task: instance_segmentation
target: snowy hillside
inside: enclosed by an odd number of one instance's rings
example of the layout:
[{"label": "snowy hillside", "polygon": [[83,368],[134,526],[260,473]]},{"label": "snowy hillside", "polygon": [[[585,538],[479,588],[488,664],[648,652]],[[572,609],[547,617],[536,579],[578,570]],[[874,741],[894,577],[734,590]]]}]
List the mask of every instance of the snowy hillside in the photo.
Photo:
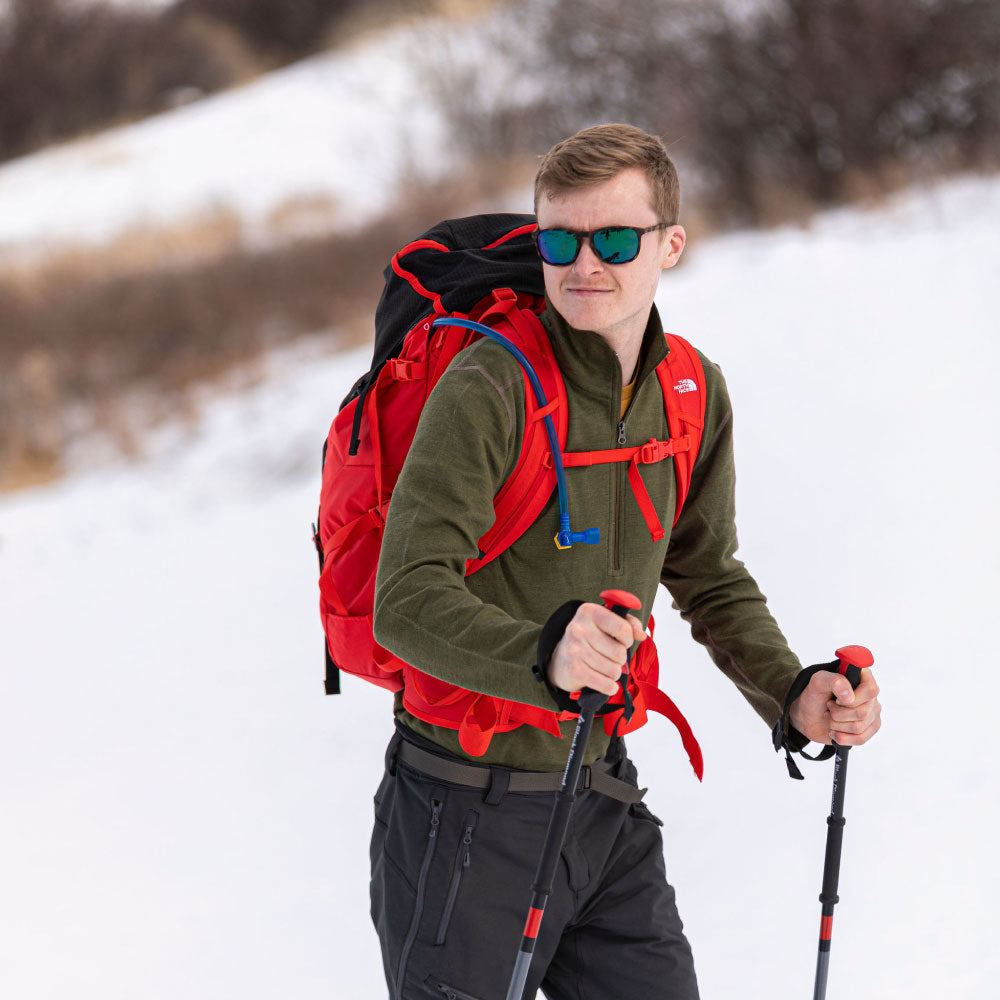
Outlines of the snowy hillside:
[{"label": "snowy hillside", "polygon": [[[368,360],[364,351],[331,360],[315,342],[275,355],[258,387],[210,402],[200,425],[165,431],[145,460],[0,500],[0,798],[0,995],[17,1000],[265,1000],[384,997],[376,937],[367,916],[367,848],[371,800],[391,726],[388,696],[350,680],[341,698],[324,698],[310,525],[317,497],[319,445],[338,400]],[[991,756],[993,651],[986,643],[995,597],[998,426],[996,289],[1000,256],[1000,182],[969,178],[905,195],[878,212],[841,211],[819,219],[810,230],[736,235],[692,245],[684,265],[664,278],[659,301],[668,326],[699,344],[725,370],[736,407],[742,550],[792,643],[807,662],[830,659],[837,645],[858,641],[874,649],[885,705],[885,730],[852,758],[843,864],[829,996],[871,1000],[991,997],[1000,973],[989,914],[1000,887],[994,844],[999,789]],[[664,819],[668,867],[694,947],[705,1000],[809,995],[812,984],[831,767],[807,764],[804,784],[789,781],[764,729],[661,600],[656,612],[665,683],[700,735],[707,761],[704,785],[693,781],[673,729],[655,722],[630,742],[653,810]]]},{"label": "snowy hillside", "polygon": [[421,28],[398,28],[348,49],[319,55],[240,87],[133,125],[113,129],[0,165],[0,258],[33,259],[64,246],[102,246],[131,229],[173,227],[201,218],[231,214],[239,220],[246,240],[257,243],[302,232],[295,227],[355,228],[384,208],[408,177],[438,178],[454,165],[439,113],[420,94],[427,91],[426,64],[414,58],[419,51],[471,52],[471,41],[456,45],[469,27],[428,19]]}]

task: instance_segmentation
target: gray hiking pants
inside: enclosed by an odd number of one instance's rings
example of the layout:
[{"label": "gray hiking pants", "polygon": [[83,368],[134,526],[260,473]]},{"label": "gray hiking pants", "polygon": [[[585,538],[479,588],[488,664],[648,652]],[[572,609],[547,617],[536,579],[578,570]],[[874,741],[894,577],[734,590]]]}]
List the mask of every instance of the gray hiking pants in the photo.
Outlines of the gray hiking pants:
[{"label": "gray hiking pants", "polygon": [[[371,915],[379,935],[390,1000],[504,1000],[521,939],[533,882],[552,807],[553,792],[509,791],[510,770],[491,767],[491,784],[485,790],[435,778],[396,758],[402,730],[390,741],[385,774],[375,798],[375,820],[371,844]],[[659,821],[641,804],[618,801],[589,787],[578,792],[559,868],[538,937],[524,998],[534,998],[539,987],[550,1000],[697,1000],[698,992],[691,953],[665,872]],[[615,756],[611,774],[635,787],[636,771],[625,756]],[[407,741],[454,762],[446,752],[406,730]]]}]

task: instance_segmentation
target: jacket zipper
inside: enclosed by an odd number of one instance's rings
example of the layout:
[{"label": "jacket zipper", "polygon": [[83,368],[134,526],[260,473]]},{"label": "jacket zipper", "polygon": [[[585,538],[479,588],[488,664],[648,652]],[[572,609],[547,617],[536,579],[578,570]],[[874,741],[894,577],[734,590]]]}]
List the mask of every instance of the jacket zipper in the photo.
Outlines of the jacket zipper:
[{"label": "jacket zipper", "polygon": [[[626,473],[623,465],[615,462],[612,467],[615,478],[613,494],[613,532],[611,549],[612,565],[612,572],[616,574],[622,571],[622,535],[624,530],[623,519],[623,496],[624,480]],[[617,448],[626,446],[625,418],[619,421],[617,428]]]},{"label": "jacket zipper", "polygon": [[451,880],[435,942],[436,945],[444,945],[448,927],[456,901],[464,870],[470,867],[471,861],[471,847],[474,830],[478,822],[478,813],[470,809],[465,819],[465,827],[463,836],[459,843],[456,853]]},{"label": "jacket zipper", "polygon": [[431,819],[427,842],[419,874],[413,916],[401,953],[396,982],[397,988],[401,993],[404,987],[404,979],[408,958],[416,937],[422,913],[426,888],[427,876],[437,840],[437,835],[440,824],[440,815],[443,808],[443,799],[433,798]]},{"label": "jacket zipper", "polygon": [[437,976],[431,975],[424,981],[427,985],[441,993],[445,1000],[479,1000],[479,998],[450,986],[445,983],[440,981]]}]

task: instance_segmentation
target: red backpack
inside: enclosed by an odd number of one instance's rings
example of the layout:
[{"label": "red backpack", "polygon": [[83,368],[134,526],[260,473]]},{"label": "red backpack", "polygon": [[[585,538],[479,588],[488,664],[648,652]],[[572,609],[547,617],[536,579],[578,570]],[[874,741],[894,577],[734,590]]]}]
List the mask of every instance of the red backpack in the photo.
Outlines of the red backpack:
[{"label": "red backpack", "polygon": [[[569,415],[565,387],[547,335],[537,315],[544,309],[543,278],[531,236],[536,227],[533,215],[489,215],[443,222],[398,252],[385,270],[386,285],[376,313],[376,335],[372,369],[355,384],[334,420],[325,445],[319,515],[313,537],[320,556],[320,611],[326,638],[327,694],[338,693],[341,669],[393,691],[402,690],[404,705],[410,713],[432,724],[458,730],[462,748],[474,756],[485,752],[493,734],[529,724],[560,735],[559,722],[574,717],[458,688],[414,668],[375,642],[372,629],[375,578],[388,505],[427,397],[458,351],[487,335],[515,354],[525,372],[527,417],[521,454],[512,474],[494,499],[495,523],[479,542],[479,556],[467,563],[466,574],[472,573],[510,547],[543,511],[555,489],[560,493],[560,522],[555,543],[561,547],[599,542],[597,531],[573,532],[569,523],[564,468],[627,460],[629,481],[654,541],[665,533],[641,479],[640,465],[673,458],[677,480],[676,522],[686,497],[702,433],[705,405],[704,374],[696,351],[683,339],[667,334],[669,353],[657,370],[671,439],[605,451],[565,453]],[[664,714],[677,725],[696,773],[701,777],[701,752],[685,719],[658,686],[655,645],[648,639],[637,651],[625,690],[609,703],[604,719],[607,732],[630,732],[644,723],[649,709]]]}]

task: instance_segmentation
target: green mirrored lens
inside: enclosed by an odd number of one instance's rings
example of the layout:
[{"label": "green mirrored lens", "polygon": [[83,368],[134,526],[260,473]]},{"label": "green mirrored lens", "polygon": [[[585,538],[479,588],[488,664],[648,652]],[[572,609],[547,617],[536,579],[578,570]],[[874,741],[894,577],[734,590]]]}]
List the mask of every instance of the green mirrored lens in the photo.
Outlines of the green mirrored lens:
[{"label": "green mirrored lens", "polygon": [[541,255],[546,262],[557,265],[570,263],[574,260],[578,252],[579,240],[574,234],[565,230],[551,229],[538,232],[538,247]]},{"label": "green mirrored lens", "polygon": [[592,238],[593,247],[598,256],[606,263],[625,263],[635,258],[639,248],[639,234],[634,228],[616,227],[594,231]]}]

